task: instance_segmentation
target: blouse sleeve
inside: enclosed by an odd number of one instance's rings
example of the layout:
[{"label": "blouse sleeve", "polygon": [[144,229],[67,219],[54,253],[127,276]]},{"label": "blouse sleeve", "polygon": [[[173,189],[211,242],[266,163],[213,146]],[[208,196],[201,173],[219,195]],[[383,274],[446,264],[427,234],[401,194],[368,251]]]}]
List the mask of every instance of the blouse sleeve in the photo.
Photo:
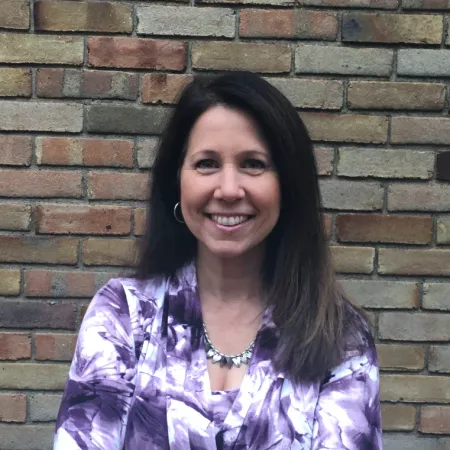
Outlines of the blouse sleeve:
[{"label": "blouse sleeve", "polygon": [[130,315],[130,308],[127,302],[127,296],[121,283],[117,280],[112,280],[95,295],[87,311],[80,330],[75,353],[70,369],[57,420],[54,450],[67,450],[122,449],[129,408],[134,391],[136,367],[135,346]]},{"label": "blouse sleeve", "polygon": [[322,385],[315,413],[312,450],[382,450],[381,431],[381,418],[379,398],[379,373],[378,362],[375,348],[373,344],[361,355],[351,357],[333,371],[327,381]]}]

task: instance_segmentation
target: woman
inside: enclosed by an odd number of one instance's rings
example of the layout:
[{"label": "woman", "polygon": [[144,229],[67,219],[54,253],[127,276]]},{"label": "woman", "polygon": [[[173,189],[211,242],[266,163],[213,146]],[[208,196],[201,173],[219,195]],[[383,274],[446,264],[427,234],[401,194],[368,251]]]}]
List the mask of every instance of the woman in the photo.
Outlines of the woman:
[{"label": "woman", "polygon": [[197,78],[185,89],[162,138],[152,175],[148,228],[136,277],[112,280],[96,294],[84,318],[58,418],[55,450],[88,449],[259,449],[343,449],[356,450],[381,449],[381,436],[377,360],[373,340],[361,313],[341,296],[336,285],[320,217],[320,197],[311,140],[295,109],[281,93],[257,75],[239,72],[210,78]]}]

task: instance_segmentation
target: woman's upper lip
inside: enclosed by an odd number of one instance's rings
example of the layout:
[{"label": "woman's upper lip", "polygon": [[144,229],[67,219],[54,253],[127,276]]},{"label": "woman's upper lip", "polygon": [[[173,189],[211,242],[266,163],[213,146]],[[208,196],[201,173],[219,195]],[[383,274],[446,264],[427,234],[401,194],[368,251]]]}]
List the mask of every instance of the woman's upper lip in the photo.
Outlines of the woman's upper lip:
[{"label": "woman's upper lip", "polygon": [[251,216],[255,215],[255,213],[237,212],[230,213],[212,212],[205,212],[205,214],[209,215],[213,215],[229,217],[244,216]]}]

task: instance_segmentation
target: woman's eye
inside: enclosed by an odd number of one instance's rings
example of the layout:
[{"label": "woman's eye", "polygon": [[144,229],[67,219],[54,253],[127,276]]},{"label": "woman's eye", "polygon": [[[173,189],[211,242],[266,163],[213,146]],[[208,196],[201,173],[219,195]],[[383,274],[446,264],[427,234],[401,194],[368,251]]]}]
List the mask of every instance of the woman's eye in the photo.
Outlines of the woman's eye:
[{"label": "woman's eye", "polygon": [[217,168],[218,168],[218,166],[217,162],[211,159],[205,159],[198,161],[195,166],[196,168],[197,169],[203,171],[213,170]]},{"label": "woman's eye", "polygon": [[243,168],[249,170],[253,172],[261,172],[266,168],[266,164],[264,161],[257,159],[247,159],[243,164]]}]

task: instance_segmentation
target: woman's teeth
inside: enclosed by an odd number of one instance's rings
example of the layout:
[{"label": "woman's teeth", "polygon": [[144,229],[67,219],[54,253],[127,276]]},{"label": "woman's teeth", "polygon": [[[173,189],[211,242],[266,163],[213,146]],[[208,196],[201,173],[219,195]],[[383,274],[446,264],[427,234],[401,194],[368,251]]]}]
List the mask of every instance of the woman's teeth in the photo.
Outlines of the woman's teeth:
[{"label": "woman's teeth", "polygon": [[246,221],[251,217],[247,216],[226,216],[212,215],[211,217],[213,221],[221,225],[226,226],[232,226],[240,224]]}]

